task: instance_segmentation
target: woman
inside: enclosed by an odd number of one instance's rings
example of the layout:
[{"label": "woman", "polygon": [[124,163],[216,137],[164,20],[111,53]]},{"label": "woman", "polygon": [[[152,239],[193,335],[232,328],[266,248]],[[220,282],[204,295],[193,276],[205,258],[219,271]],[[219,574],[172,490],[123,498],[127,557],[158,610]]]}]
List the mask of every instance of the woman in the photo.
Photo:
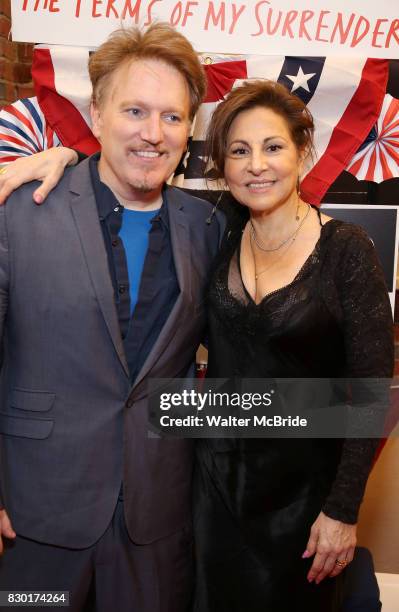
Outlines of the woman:
[{"label": "woman", "polygon": [[[256,81],[233,90],[214,112],[208,131],[208,142],[214,177],[224,180],[242,210],[228,227],[209,291],[209,377],[271,378],[276,377],[298,378],[391,377],[393,364],[391,312],[384,281],[371,241],[360,227],[329,218],[301,199],[298,186],[303,164],[312,150],[313,120],[303,103],[279,84]],[[336,578],[353,558],[358,512],[377,441],[368,439],[348,440],[316,439],[211,440],[203,440],[197,447],[195,526],[197,549],[197,587],[196,612],[268,611],[275,612],[299,610],[327,612],[340,609],[340,581]]]}]

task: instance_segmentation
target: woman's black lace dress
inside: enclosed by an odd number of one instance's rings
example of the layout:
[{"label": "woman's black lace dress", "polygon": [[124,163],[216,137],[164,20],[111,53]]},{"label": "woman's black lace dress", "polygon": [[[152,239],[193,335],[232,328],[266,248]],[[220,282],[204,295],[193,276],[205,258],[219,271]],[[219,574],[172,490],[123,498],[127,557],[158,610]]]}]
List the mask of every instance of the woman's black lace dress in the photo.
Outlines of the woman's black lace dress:
[{"label": "woman's black lace dress", "polygon": [[[306,575],[313,560],[302,560],[312,524],[321,510],[331,517],[347,523],[355,523],[378,440],[296,439],[212,439],[199,442],[195,483],[195,527],[197,554],[197,575],[196,612],[329,612],[340,608],[340,579],[327,578],[318,585],[307,583]],[[265,378],[282,377],[308,378],[337,377],[391,377],[393,367],[392,317],[384,279],[371,242],[361,228],[335,219],[323,225],[317,245],[292,283],[266,296],[258,306],[254,303],[242,283],[239,264],[239,250],[245,219],[227,231],[209,291],[209,357],[208,376],[216,378],[229,377]]]}]

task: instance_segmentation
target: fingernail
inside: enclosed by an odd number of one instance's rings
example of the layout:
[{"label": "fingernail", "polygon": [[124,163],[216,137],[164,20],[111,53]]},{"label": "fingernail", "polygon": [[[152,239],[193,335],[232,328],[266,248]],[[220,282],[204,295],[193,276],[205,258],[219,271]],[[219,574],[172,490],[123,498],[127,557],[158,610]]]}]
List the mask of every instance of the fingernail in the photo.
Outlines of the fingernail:
[{"label": "fingernail", "polygon": [[40,205],[43,201],[43,197],[41,195],[38,195],[34,196],[34,202],[38,205]]},{"label": "fingernail", "polygon": [[305,551],[302,556],[303,560],[305,558],[309,558],[310,556],[310,552],[306,550]]}]

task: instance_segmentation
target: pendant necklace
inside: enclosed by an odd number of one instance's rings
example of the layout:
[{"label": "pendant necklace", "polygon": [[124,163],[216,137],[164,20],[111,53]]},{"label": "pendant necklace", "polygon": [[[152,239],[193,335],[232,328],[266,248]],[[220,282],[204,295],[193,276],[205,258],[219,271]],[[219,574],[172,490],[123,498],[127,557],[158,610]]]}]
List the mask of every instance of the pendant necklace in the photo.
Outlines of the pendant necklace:
[{"label": "pendant necklace", "polygon": [[307,211],[306,213],[293,233],[285,239],[276,247],[270,249],[264,247],[260,244],[259,239],[256,234],[256,231],[253,224],[252,219],[250,219],[250,234],[251,238],[256,245],[259,249],[265,252],[273,252],[277,251],[289,242],[290,240],[295,241],[295,239],[302,226],[306,220],[309,214],[311,208],[309,204],[307,204]]},{"label": "pendant necklace", "polygon": [[[270,269],[280,261],[289,249],[293,243],[294,239],[291,242],[279,255],[271,264],[262,270],[258,272],[256,270],[256,262],[255,265],[255,281],[257,281],[259,277],[260,276]],[[252,247],[253,242],[251,238],[251,249],[253,254],[254,262],[255,260],[255,255],[254,251]]]},{"label": "pendant necklace", "polygon": [[[260,276],[270,269],[279,261],[280,261],[295,241],[297,235],[307,218],[309,214],[311,208],[309,204],[307,204],[308,208],[306,213],[299,224],[295,231],[276,248],[271,249],[267,249],[263,247],[258,243],[255,230],[251,219],[250,222],[251,227],[250,230],[250,238],[251,248],[253,255],[255,266],[255,281],[257,281]],[[272,263],[261,271],[257,272],[256,267],[256,261],[255,254],[253,248],[253,243],[261,250],[267,252],[273,252],[281,249],[284,245],[288,245],[286,247]]]}]

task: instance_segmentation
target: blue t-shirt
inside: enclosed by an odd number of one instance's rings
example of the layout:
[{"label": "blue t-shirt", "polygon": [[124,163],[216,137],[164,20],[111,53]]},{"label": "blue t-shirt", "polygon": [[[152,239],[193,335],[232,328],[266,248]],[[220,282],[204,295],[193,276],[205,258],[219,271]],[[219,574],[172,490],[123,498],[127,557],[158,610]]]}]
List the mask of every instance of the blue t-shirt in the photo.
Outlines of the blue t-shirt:
[{"label": "blue t-shirt", "polygon": [[151,228],[151,219],[159,213],[159,210],[143,211],[132,210],[124,208],[122,219],[122,223],[119,235],[124,245],[127,263],[130,289],[130,309],[132,314],[137,302],[141,277],[149,241],[149,232]]}]

